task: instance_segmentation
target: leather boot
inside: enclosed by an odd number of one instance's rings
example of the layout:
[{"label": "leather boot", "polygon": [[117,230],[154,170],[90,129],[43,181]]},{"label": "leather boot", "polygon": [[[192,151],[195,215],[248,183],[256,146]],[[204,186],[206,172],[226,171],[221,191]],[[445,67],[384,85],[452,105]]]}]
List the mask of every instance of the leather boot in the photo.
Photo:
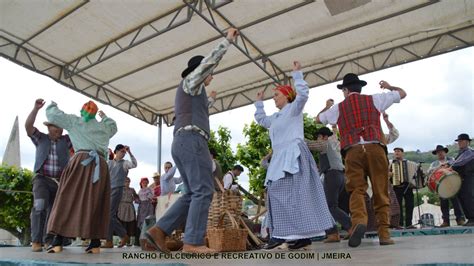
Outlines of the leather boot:
[{"label": "leather boot", "polygon": [[326,239],[322,242],[327,243],[333,243],[340,242],[340,238],[339,233],[335,232],[337,233],[329,234],[328,234]]},{"label": "leather boot", "polygon": [[42,244],[38,242],[33,242],[32,245],[32,252],[41,252],[42,250]]}]

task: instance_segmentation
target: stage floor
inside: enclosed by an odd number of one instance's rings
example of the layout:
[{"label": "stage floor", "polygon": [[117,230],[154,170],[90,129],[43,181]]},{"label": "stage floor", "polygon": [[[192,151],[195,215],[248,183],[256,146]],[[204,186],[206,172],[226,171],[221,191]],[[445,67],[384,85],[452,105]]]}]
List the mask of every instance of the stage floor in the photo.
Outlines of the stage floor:
[{"label": "stage floor", "polygon": [[178,252],[173,253],[172,258],[165,258],[163,253],[143,252],[138,247],[131,247],[108,249],[102,249],[100,254],[84,254],[82,247],[66,247],[63,252],[59,254],[35,253],[31,252],[29,247],[8,247],[0,248],[0,265],[39,265],[104,264],[140,265],[147,264],[172,265],[290,265],[308,265],[323,264],[342,265],[347,264],[370,265],[412,265],[417,264],[432,265],[453,264],[474,265],[474,233],[456,234],[422,235],[395,237],[396,244],[389,246],[380,246],[377,238],[366,238],[358,248],[351,248],[347,246],[347,241],[331,244],[325,244],[321,242],[314,242],[309,250],[293,252],[282,250],[268,251],[251,251],[236,253],[222,253],[206,258],[190,258],[189,255]]}]

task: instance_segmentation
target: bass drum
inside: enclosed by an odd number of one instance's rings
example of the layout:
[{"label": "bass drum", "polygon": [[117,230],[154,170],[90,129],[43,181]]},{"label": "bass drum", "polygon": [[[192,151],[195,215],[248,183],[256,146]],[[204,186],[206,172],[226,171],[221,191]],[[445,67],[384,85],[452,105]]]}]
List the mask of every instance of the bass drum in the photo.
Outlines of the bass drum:
[{"label": "bass drum", "polygon": [[441,198],[446,199],[453,198],[459,191],[461,187],[462,180],[457,172],[449,168],[440,168],[436,170],[429,176],[427,184],[428,188],[433,192],[437,193]]}]

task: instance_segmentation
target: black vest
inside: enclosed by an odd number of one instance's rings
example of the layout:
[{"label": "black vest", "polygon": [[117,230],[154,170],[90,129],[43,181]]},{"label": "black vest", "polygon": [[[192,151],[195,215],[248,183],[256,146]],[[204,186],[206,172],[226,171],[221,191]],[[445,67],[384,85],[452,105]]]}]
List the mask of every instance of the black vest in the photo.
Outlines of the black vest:
[{"label": "black vest", "polygon": [[175,115],[176,119],[175,121],[174,134],[180,128],[189,125],[193,125],[197,126],[203,130],[210,136],[209,114],[208,107],[208,101],[206,92],[204,86],[202,89],[200,95],[192,96],[184,92],[183,87],[183,80],[179,86],[176,93],[175,104]]}]

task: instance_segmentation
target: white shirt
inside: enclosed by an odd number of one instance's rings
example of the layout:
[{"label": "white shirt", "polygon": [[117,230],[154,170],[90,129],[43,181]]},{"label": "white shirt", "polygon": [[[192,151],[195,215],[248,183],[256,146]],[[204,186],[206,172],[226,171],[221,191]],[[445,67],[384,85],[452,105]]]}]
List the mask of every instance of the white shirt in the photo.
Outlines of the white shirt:
[{"label": "white shirt", "polygon": [[224,189],[226,189],[237,190],[238,186],[239,185],[232,185],[234,176],[232,172],[228,172],[224,175],[223,179],[224,185]]},{"label": "white shirt", "polygon": [[[401,98],[398,91],[391,91],[386,93],[381,93],[372,95],[374,105],[379,112],[382,113],[387,109],[394,103],[399,103]],[[334,104],[331,108],[324,112],[319,115],[319,120],[324,124],[337,124],[339,116],[339,111],[338,104]],[[354,92],[349,94],[353,94]]]}]

